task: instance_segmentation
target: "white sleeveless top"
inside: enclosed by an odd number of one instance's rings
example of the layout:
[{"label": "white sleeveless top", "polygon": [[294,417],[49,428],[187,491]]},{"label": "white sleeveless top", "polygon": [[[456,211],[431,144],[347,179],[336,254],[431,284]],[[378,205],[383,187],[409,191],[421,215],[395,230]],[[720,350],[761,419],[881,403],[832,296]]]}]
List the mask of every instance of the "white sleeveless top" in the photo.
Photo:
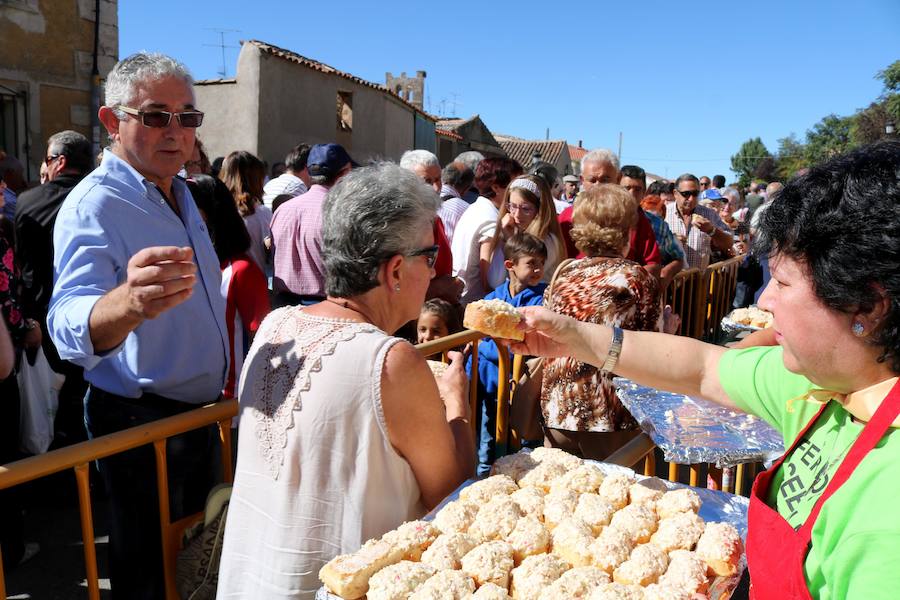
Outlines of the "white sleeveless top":
[{"label": "white sleeveless top", "polygon": [[241,420],[234,488],[227,518],[217,598],[312,599],[319,586],[318,571],[333,556],[357,550],[363,542],[425,514],[418,485],[409,464],[393,449],[388,436],[380,398],[382,368],[387,351],[401,339],[391,337],[373,325],[307,315],[300,308],[288,307],[272,312],[261,325],[245,362],[240,389]]}]

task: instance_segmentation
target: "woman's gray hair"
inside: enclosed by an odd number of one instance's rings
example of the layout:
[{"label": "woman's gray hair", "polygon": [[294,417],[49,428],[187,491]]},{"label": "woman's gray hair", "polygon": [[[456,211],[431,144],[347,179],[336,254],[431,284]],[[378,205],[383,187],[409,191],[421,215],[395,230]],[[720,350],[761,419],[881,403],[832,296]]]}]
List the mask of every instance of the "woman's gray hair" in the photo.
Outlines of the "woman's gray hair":
[{"label": "woman's gray hair", "polygon": [[424,231],[431,229],[440,202],[435,192],[413,173],[393,163],[378,163],[373,165],[354,169],[339,180],[328,192],[323,209],[323,249],[326,294],[337,297],[354,297],[378,286],[378,272],[381,265],[391,257],[417,249],[418,240]]},{"label": "woman's gray hair", "polygon": [[438,158],[434,154],[426,150],[418,149],[406,151],[401,157],[399,164],[400,167],[408,170],[413,171],[418,165],[426,168],[437,166],[436,167],[440,168],[440,164]]},{"label": "woman's gray hair", "polygon": [[128,116],[123,111],[115,110],[116,106],[127,106],[135,99],[138,86],[141,82],[153,81],[169,77],[181,78],[189,86],[193,86],[193,79],[187,67],[182,63],[164,54],[156,53],[139,52],[131,55],[115,64],[107,77],[105,85],[105,106],[112,108],[119,119],[123,119]]}]

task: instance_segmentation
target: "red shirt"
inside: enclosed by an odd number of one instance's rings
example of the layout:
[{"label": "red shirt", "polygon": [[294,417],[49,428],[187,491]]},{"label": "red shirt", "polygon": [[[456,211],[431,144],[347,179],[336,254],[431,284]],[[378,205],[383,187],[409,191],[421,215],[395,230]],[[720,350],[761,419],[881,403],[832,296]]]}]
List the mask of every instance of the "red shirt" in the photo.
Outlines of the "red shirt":
[{"label": "red shirt", "polygon": [[435,272],[435,277],[439,277],[451,274],[452,270],[452,256],[450,243],[446,235],[443,223],[440,217],[436,217],[433,228],[433,233],[435,242],[439,247],[437,258],[434,266]]},{"label": "red shirt", "polygon": [[643,266],[654,264],[657,265],[661,264],[661,257],[656,239],[650,221],[638,206],[638,221],[635,228],[630,232],[630,248],[629,253],[626,258],[634,261]]},{"label": "red shirt", "polygon": [[[642,210],[638,208],[638,220],[635,228],[630,231],[630,249],[627,258],[643,266],[654,264],[661,264],[661,257],[651,223]],[[573,207],[569,206],[558,217],[559,222],[568,255],[580,258],[584,256],[577,248],[572,240],[570,233],[573,226],[572,219]]]}]

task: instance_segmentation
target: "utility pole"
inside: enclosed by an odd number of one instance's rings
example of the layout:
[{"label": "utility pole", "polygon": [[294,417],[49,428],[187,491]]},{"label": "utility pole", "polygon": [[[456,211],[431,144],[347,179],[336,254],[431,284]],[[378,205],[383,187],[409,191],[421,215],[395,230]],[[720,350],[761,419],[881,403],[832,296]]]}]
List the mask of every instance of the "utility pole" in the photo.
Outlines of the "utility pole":
[{"label": "utility pole", "polygon": [[619,134],[618,153],[617,157],[621,165],[622,145],[623,138],[623,134],[620,130]]},{"label": "utility pole", "polygon": [[239,33],[241,30],[213,28],[205,28],[219,34],[220,40],[220,44],[203,44],[204,46],[215,47],[219,47],[221,51],[222,67],[219,73],[223,79],[227,77],[227,67],[225,51],[226,48],[237,48],[238,46],[229,45],[225,44],[224,37],[225,33]]}]

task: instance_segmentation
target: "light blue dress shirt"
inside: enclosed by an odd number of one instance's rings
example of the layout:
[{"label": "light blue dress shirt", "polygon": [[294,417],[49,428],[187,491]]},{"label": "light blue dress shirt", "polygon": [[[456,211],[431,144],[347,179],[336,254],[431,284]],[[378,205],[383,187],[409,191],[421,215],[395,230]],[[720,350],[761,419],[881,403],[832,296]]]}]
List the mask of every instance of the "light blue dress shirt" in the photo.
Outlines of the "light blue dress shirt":
[{"label": "light blue dress shirt", "polygon": [[[101,165],[70,191],[59,212],[54,230],[54,287],[48,314],[48,329],[61,357],[84,367],[86,381],[110,393],[137,399],[145,391],[184,402],[202,403],[214,400],[222,391],[227,368],[228,337],[225,322],[225,301],[220,292],[221,270],[205,225],[184,182],[176,178],[171,186],[182,217],[178,218],[157,187],[120,158],[106,150]],[[127,261],[139,251],[150,246],[192,246],[197,267],[197,280],[191,298],[136,327],[117,348],[100,353],[94,351],[89,332],[89,318],[94,305],[103,295],[126,281]]]}]

